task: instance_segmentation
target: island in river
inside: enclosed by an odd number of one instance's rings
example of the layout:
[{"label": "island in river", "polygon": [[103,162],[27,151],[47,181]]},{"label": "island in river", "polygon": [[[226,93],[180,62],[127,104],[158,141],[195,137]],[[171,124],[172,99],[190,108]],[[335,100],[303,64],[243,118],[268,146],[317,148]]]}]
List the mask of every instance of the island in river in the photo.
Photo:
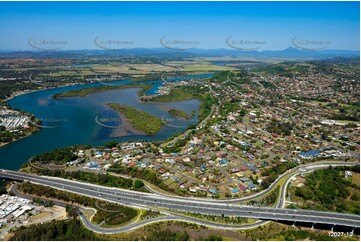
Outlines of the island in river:
[{"label": "island in river", "polygon": [[[41,125],[45,127],[40,129],[39,131],[25,138],[4,146],[0,147],[0,164],[2,168],[9,169],[19,169],[23,163],[35,155],[55,149],[80,144],[88,144],[93,146],[104,145],[105,142],[114,141],[119,142],[144,140],[151,141],[157,141],[166,140],[170,137],[183,131],[188,127],[197,123],[199,119],[182,120],[174,119],[166,110],[173,108],[180,109],[189,113],[196,109],[196,117],[198,117],[198,111],[202,102],[195,98],[188,100],[162,103],[158,102],[141,102],[140,98],[141,88],[124,88],[130,83],[123,81],[117,81],[108,83],[112,90],[93,93],[81,97],[77,96],[62,98],[53,98],[55,94],[97,86],[96,87],[99,91],[105,84],[97,83],[76,85],[43,90],[26,94],[13,98],[7,102],[12,108],[19,109],[32,114],[42,120]],[[118,103],[147,112],[165,120],[171,120],[171,125],[163,125],[155,135],[149,135],[135,131],[134,127],[128,127],[125,118],[123,119],[119,113],[105,104],[107,103]]]},{"label": "island in river", "polygon": [[187,120],[193,117],[195,113],[195,111],[194,109],[190,115],[188,115],[185,111],[173,108],[171,109],[167,112],[171,114],[171,115],[185,119],[187,119]]},{"label": "island in river", "polygon": [[137,109],[130,107],[126,105],[115,103],[106,103],[106,105],[110,107],[114,110],[125,116],[125,117],[130,124],[131,124],[134,129],[141,131],[149,135],[153,135],[159,132],[160,128],[162,127],[163,123],[160,118],[153,115],[147,112]]}]

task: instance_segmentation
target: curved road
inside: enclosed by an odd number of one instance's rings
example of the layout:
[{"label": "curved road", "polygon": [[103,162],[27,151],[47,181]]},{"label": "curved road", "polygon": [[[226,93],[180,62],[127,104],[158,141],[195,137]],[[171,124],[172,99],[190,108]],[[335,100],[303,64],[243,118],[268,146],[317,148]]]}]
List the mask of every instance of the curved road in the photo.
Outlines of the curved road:
[{"label": "curved road", "polygon": [[189,197],[181,197],[176,195],[172,195],[159,192],[153,189],[148,186],[147,187],[150,191],[161,196],[172,198],[176,198],[183,199],[198,201],[210,201],[214,203],[228,203],[245,202],[260,198],[275,188],[281,180],[294,172],[303,173],[298,171],[301,167],[307,170],[311,170],[314,168],[323,168],[331,166],[352,166],[360,164],[357,162],[340,162],[334,161],[336,162],[317,162],[309,164],[299,166],[291,169],[279,176],[268,188],[257,193],[246,197],[226,199],[219,200],[203,198]]},{"label": "curved road", "polygon": [[[167,213],[162,212],[165,216],[144,220],[138,223],[134,222],[128,224],[124,226],[111,228],[105,228],[91,222],[85,215],[81,210],[87,209],[81,206],[72,204],[57,200],[54,200],[50,198],[40,198],[40,199],[44,200],[53,201],[55,205],[64,207],[67,205],[78,207],[80,211],[79,216],[82,222],[86,228],[92,231],[97,233],[108,234],[114,234],[131,231],[146,225],[166,221],[179,221],[198,224],[203,226],[221,229],[229,229],[233,230],[248,229],[254,228],[264,224],[269,222],[267,221],[261,221],[261,220],[251,224],[238,225],[234,225],[222,224],[206,221],[199,219],[177,214]],[[11,187],[11,192],[13,192],[16,196],[28,199],[38,198],[38,196],[27,194],[22,193],[18,191],[16,184]]]},{"label": "curved road", "polygon": [[[293,221],[326,224],[341,225],[355,227],[359,227],[360,217],[355,215],[347,214],[323,212],[308,210],[286,209],[267,207],[260,207],[244,206],[228,203],[224,204],[217,201],[201,200],[196,200],[188,198],[172,198],[155,194],[144,193],[121,189],[107,187],[86,183],[69,180],[53,177],[47,177],[6,170],[0,170],[0,176],[2,177],[17,180],[27,180],[39,184],[99,199],[134,207],[149,209],[155,207],[168,209],[171,211],[179,211],[205,214],[221,216],[234,216],[250,218],[258,220],[276,220]],[[322,165],[318,164],[314,168],[331,165],[325,163]],[[283,199],[279,201],[279,206],[283,204]],[[352,163],[346,163],[348,166]]]},{"label": "curved road", "polygon": [[221,229],[229,229],[233,230],[248,229],[254,228],[260,226],[268,221],[257,221],[256,223],[243,225],[231,225],[214,223],[184,216],[180,215],[173,214],[169,214],[169,215],[145,220],[138,223],[133,223],[126,225],[122,227],[114,228],[104,228],[99,226],[92,223],[85,217],[83,213],[80,213],[80,218],[84,225],[90,230],[97,233],[108,234],[114,234],[126,232],[142,227],[146,225],[160,222],[169,221],[179,221],[198,224],[203,226]]}]

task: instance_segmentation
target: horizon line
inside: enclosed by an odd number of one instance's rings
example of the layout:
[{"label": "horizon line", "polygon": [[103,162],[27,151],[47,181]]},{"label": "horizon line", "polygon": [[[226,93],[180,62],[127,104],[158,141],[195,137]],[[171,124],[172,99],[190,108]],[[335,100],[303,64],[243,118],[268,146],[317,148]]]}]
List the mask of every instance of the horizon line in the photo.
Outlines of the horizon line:
[{"label": "horizon line", "polygon": [[45,50],[37,49],[0,49],[1,52],[55,52],[78,51],[114,51],[118,51],[137,50],[141,49],[148,50],[165,50],[179,52],[179,53],[184,52],[195,50],[211,51],[218,50],[232,51],[236,51],[240,53],[245,52],[256,52],[260,53],[266,51],[284,51],[288,49],[293,49],[299,51],[313,52],[336,51],[345,51],[360,52],[360,50],[344,49],[313,49],[315,50],[299,48],[291,46],[289,46],[283,49],[266,49],[240,50],[232,48],[201,48],[179,49],[175,49],[160,47],[136,47],[132,48],[114,49],[104,49],[100,48],[96,49],[60,49],[54,50],[48,49],[50,50],[43,49]]}]

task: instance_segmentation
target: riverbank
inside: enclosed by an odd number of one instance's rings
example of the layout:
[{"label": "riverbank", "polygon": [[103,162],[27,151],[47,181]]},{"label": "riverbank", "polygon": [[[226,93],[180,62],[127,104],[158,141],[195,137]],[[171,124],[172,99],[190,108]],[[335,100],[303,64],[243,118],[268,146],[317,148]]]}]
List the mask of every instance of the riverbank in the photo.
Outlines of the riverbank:
[{"label": "riverbank", "polygon": [[[116,126],[124,126],[122,120],[128,121],[126,117],[121,119],[119,115],[108,107],[104,108],[105,103],[118,102],[122,104],[142,110],[158,117],[168,116],[169,115],[163,107],[168,106],[167,111],[171,108],[180,108],[188,113],[199,109],[200,103],[196,100],[190,100],[179,103],[168,103],[140,102],[137,88],[128,88],[124,90],[114,90],[97,93],[83,97],[75,98],[54,99],[52,98],[56,93],[69,91],[77,89],[103,85],[95,83],[92,84],[78,85],[59,88],[46,89],[18,96],[7,103],[13,108],[33,113],[37,117],[41,117],[45,120],[62,120],[55,124],[57,128],[43,128],[35,134],[8,145],[3,144],[0,150],[0,161],[2,168],[17,170],[26,161],[36,154],[43,153],[58,148],[70,146],[78,144],[103,145],[110,140],[117,142],[122,142],[130,140],[164,141],[177,133],[181,132],[183,128],[174,128],[163,125],[157,133],[153,135],[148,135],[144,132],[135,129],[130,123],[124,122],[127,133],[121,128]],[[194,120],[188,120],[187,125],[194,125]],[[119,84],[126,85],[123,81],[108,84]],[[96,117],[98,117],[101,124],[97,123]],[[105,126],[111,126],[110,129]],[[110,87],[114,89],[114,85]]]},{"label": "riverbank", "polygon": [[81,84],[88,84],[86,83],[77,83],[75,84],[71,83],[73,84],[68,84],[62,85],[51,87],[44,87],[40,89],[34,90],[19,91],[17,92],[12,93],[8,98],[1,100],[4,102],[6,102],[12,100],[12,99],[22,95],[29,94],[35,92],[37,92],[45,90],[49,90],[59,88],[65,87],[78,85]]},{"label": "riverbank", "polygon": [[[47,86],[46,88],[44,87],[40,89],[34,90],[30,90],[14,92],[8,97],[0,101],[7,105],[12,109],[10,105],[7,104],[7,102],[17,97],[28,94],[45,90],[55,89],[58,88],[71,86],[78,85],[76,84],[65,84],[67,85],[62,85],[54,87],[48,88]],[[0,147],[6,146],[7,145],[25,138],[39,131],[41,127],[37,127],[39,128],[35,130],[35,132],[28,133],[25,135],[12,141],[8,142],[0,142]]]},{"label": "riverbank", "polygon": [[0,147],[2,147],[10,144],[14,142],[18,141],[27,137],[35,133],[41,129],[39,128],[38,130],[32,133],[29,133],[24,136],[12,141],[8,142],[6,142],[0,143]]},{"label": "riverbank", "polygon": [[108,91],[121,90],[131,88],[142,88],[139,92],[139,97],[143,94],[148,90],[150,90],[151,86],[150,84],[128,84],[112,85],[108,85],[100,86],[84,88],[81,89],[68,91],[55,94],[53,97],[55,99],[70,97],[83,97],[87,95],[101,92]]}]

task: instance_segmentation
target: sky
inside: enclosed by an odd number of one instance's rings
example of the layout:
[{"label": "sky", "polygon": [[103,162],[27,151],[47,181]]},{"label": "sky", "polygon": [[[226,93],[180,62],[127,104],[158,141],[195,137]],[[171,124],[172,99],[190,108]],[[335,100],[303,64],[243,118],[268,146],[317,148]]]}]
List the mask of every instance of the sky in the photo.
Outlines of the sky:
[{"label": "sky", "polygon": [[258,44],[259,50],[281,50],[294,45],[293,39],[317,41],[327,44],[328,49],[359,50],[360,44],[360,2],[0,2],[0,50],[34,50],[34,46],[28,43],[36,43],[40,45],[42,40],[60,42],[61,48],[65,50],[72,49],[100,49],[99,44],[104,44],[103,40],[126,41],[129,48],[163,48],[162,41],[178,40],[193,43],[193,47],[206,49],[231,48],[227,43],[226,39],[250,41]]}]

